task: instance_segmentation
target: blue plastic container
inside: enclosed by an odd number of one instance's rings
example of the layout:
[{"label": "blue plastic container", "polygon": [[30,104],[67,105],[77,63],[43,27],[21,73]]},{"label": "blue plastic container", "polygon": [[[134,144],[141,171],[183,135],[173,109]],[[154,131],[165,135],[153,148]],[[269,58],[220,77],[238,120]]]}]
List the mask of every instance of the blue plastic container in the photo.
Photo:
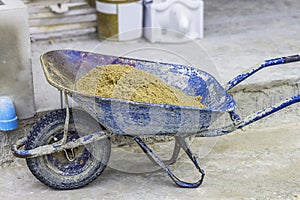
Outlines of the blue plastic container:
[{"label": "blue plastic container", "polygon": [[4,97],[0,97],[0,131],[7,131],[16,129],[18,126],[18,121],[15,110],[14,105],[12,101],[9,97],[3,96]]}]

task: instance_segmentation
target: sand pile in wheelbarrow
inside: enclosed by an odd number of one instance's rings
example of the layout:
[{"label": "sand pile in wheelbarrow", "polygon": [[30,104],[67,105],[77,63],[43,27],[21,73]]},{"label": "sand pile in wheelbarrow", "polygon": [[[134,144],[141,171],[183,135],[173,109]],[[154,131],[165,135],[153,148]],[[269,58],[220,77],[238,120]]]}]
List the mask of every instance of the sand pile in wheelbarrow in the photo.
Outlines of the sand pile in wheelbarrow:
[{"label": "sand pile in wheelbarrow", "polygon": [[76,83],[77,90],[82,93],[97,96],[112,98],[129,100],[139,102],[144,102],[154,104],[167,104],[185,106],[189,106],[201,108],[206,107],[200,103],[201,97],[188,96],[178,89],[169,85],[161,79],[149,73],[127,65],[122,65],[110,64],[112,65],[98,66],[93,69],[80,79]]}]

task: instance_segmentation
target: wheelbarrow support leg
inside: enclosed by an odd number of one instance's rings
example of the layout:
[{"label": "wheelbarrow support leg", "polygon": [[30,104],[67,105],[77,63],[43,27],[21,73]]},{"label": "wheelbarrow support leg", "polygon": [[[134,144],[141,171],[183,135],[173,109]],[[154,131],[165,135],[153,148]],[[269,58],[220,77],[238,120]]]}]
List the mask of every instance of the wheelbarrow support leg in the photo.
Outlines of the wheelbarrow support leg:
[{"label": "wheelbarrow support leg", "polygon": [[172,156],[169,160],[165,160],[164,163],[167,165],[171,165],[175,163],[177,159],[181,148],[178,141],[177,137],[175,137],[175,142]]},{"label": "wheelbarrow support leg", "polygon": [[[175,141],[173,152],[171,158],[168,160],[163,160],[163,162],[167,165],[171,165],[175,163],[177,159],[181,148],[177,139]],[[146,154],[150,161],[152,161],[154,164],[158,164],[157,163],[150,155],[146,153]]]},{"label": "wheelbarrow support leg", "polygon": [[199,164],[197,160],[197,158],[192,152],[188,144],[185,140],[185,139],[181,137],[177,137],[176,139],[177,139],[181,148],[185,151],[188,156],[192,161],[197,169],[198,169],[202,176],[202,180],[203,179],[205,174],[203,169],[201,169]]},{"label": "wheelbarrow support leg", "polygon": [[194,183],[190,183],[182,181],[175,176],[172,172],[160,158],[144,143],[140,137],[134,137],[134,139],[143,150],[145,153],[152,157],[153,161],[154,161],[161,167],[166,171],[169,176],[178,186],[186,188],[196,188],[200,186],[202,184],[205,174],[204,172],[200,167],[195,156],[192,153],[184,139],[180,137],[176,138],[178,140],[178,144],[179,144],[181,148],[183,148],[189,157],[193,162],[196,167],[199,171],[201,175],[201,177],[198,181]]}]

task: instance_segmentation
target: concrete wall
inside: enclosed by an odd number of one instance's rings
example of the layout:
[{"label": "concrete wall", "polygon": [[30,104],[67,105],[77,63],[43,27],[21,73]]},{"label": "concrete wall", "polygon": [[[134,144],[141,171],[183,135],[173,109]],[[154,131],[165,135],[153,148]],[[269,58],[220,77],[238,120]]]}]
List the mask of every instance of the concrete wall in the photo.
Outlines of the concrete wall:
[{"label": "concrete wall", "polygon": [[30,56],[31,58],[28,18],[27,7],[19,0],[1,0],[4,5],[0,5],[0,77],[0,96],[8,96],[12,98],[15,105],[17,114],[19,118],[27,118],[31,117],[35,114],[33,92],[31,63]]}]

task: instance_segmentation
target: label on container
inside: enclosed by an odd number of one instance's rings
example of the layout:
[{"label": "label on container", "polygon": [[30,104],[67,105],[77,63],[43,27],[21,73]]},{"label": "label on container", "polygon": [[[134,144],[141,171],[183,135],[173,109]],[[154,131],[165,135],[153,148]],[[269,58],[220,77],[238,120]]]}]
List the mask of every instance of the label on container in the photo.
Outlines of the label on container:
[{"label": "label on container", "polygon": [[99,12],[109,14],[117,14],[117,4],[105,3],[97,1],[96,2],[96,10]]}]

